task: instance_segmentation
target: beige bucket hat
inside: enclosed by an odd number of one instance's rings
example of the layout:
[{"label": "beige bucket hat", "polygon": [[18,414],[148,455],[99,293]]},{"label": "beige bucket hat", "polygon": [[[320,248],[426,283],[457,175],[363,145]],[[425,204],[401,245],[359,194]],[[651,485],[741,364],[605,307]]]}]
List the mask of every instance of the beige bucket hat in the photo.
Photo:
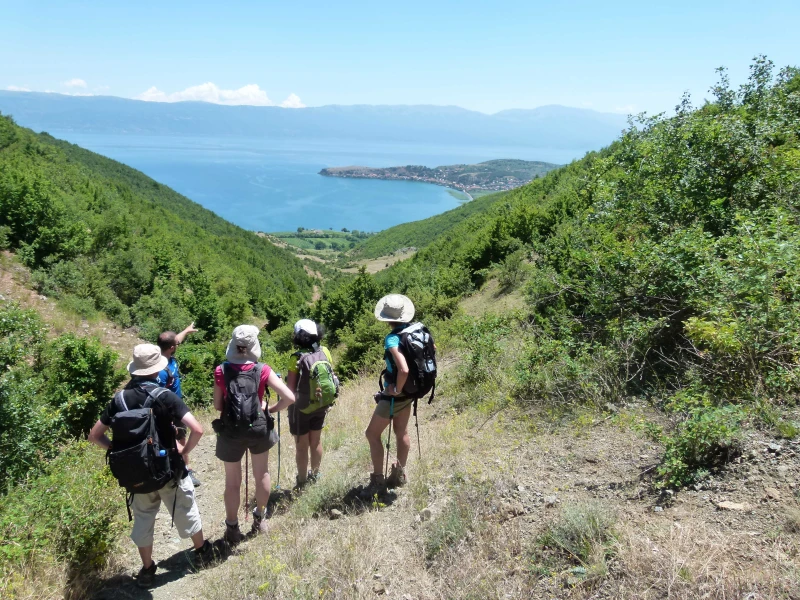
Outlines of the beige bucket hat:
[{"label": "beige bucket hat", "polygon": [[226,352],[227,359],[230,363],[237,364],[245,364],[258,362],[261,356],[261,349],[258,337],[259,329],[251,325],[240,325],[235,328],[233,332],[232,338],[227,347]]},{"label": "beige bucket hat", "polygon": [[376,319],[382,321],[408,323],[413,319],[415,312],[415,308],[411,300],[406,296],[399,294],[391,294],[385,296],[378,301],[374,312]]},{"label": "beige bucket hat", "polygon": [[146,376],[155,374],[165,369],[168,363],[168,359],[162,355],[160,348],[156,345],[150,344],[139,344],[134,347],[133,354],[133,360],[127,364],[127,369],[132,376]]}]

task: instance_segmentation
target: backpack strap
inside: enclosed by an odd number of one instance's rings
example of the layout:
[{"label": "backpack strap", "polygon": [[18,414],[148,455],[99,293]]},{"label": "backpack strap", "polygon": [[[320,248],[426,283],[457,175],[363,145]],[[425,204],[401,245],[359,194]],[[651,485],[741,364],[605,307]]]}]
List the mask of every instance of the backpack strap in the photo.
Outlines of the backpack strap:
[{"label": "backpack strap", "polygon": [[129,410],[127,405],[124,399],[124,390],[120,390],[114,397],[115,404],[120,412],[126,412]]}]

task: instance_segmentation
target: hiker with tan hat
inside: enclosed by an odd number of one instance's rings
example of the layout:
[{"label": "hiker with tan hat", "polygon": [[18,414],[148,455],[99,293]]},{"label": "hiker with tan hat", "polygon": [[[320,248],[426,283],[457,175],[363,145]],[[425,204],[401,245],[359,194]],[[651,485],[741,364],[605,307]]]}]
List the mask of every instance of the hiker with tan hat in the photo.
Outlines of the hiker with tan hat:
[{"label": "hiker with tan hat", "polygon": [[[216,456],[225,464],[225,483],[224,500],[226,512],[226,531],[223,538],[233,546],[244,539],[238,523],[242,469],[241,461],[246,452],[250,452],[256,487],[256,505],[253,511],[253,523],[250,534],[254,535],[266,531],[266,510],[271,484],[268,461],[270,448],[279,440],[274,428],[274,420],[271,415],[293,404],[295,400],[294,394],[268,365],[260,362],[261,349],[258,337],[259,329],[251,325],[241,325],[235,328],[226,351],[227,360],[215,369],[213,399],[215,409],[221,413],[212,425],[217,433]],[[280,398],[273,406],[267,407],[265,396],[267,386],[274,390]]]},{"label": "hiker with tan hat", "polygon": [[[369,443],[373,470],[370,476],[370,483],[364,492],[365,497],[384,491],[387,486],[395,487],[406,483],[405,467],[410,447],[410,439],[407,428],[414,399],[405,396],[403,389],[409,374],[409,367],[406,359],[400,351],[400,333],[414,317],[415,311],[414,305],[408,297],[398,294],[391,294],[379,299],[374,312],[376,319],[387,323],[391,330],[384,340],[384,356],[386,367],[383,378],[383,391],[375,395],[375,399],[377,404],[365,434]],[[391,424],[396,438],[396,447],[397,461],[392,464],[391,472],[387,478],[383,473],[384,450],[380,436]]]},{"label": "hiker with tan hat", "polygon": [[[154,582],[157,565],[152,559],[155,520],[162,502],[168,510],[181,538],[191,538],[194,545],[193,562],[200,567],[214,560],[214,548],[204,538],[199,511],[194,496],[194,488],[183,459],[197,444],[204,430],[181,399],[171,391],[158,385],[157,378],[168,362],[157,345],[141,344],[134,348],[133,359],[127,366],[132,379],[107,406],[89,434],[89,441],[107,450],[108,462],[112,473],[129,493],[128,508],[133,521],[131,538],[138,548],[143,565],[136,578],[140,587],[150,587]],[[176,442],[173,421],[183,423],[189,430],[188,438],[179,452]],[[110,428],[113,432],[113,442],[105,434]]]},{"label": "hiker with tan hat", "polygon": [[323,453],[321,434],[327,412],[338,394],[338,380],[333,372],[331,355],[327,348],[319,345],[325,333],[323,328],[310,319],[301,319],[295,323],[292,341],[299,350],[292,355],[287,371],[287,386],[295,393],[296,403],[287,409],[291,435],[295,438],[297,472],[295,489],[300,490],[309,482],[316,482],[320,475],[320,469]]}]

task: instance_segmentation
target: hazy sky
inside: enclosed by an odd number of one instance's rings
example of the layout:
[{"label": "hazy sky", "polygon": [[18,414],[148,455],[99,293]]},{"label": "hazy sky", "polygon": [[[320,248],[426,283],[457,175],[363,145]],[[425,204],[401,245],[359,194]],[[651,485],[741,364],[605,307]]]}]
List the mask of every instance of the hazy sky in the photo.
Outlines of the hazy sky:
[{"label": "hazy sky", "polygon": [[491,1],[315,2],[225,1],[49,2],[0,0],[0,89],[102,94],[158,100],[200,99],[228,103],[304,105],[347,104],[423,104],[456,105],[485,112],[559,104],[617,112],[671,110],[686,89],[701,100],[715,79],[714,68],[728,65],[732,82],[741,83],[755,54],[766,54],[779,66],[800,64],[800,1],[770,0],[766,2],[717,1],[627,2]]}]

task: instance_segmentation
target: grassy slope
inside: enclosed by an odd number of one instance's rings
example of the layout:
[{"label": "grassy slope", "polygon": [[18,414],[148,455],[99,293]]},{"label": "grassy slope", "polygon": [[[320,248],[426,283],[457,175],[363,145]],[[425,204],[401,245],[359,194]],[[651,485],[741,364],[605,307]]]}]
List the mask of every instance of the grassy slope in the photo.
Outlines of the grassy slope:
[{"label": "grassy slope", "polygon": [[358,245],[353,251],[352,255],[354,259],[375,258],[386,256],[400,249],[410,247],[423,248],[436,238],[448,232],[465,220],[486,210],[505,196],[509,192],[501,192],[482,196],[444,213],[423,220],[406,223],[389,228],[377,234]]}]

